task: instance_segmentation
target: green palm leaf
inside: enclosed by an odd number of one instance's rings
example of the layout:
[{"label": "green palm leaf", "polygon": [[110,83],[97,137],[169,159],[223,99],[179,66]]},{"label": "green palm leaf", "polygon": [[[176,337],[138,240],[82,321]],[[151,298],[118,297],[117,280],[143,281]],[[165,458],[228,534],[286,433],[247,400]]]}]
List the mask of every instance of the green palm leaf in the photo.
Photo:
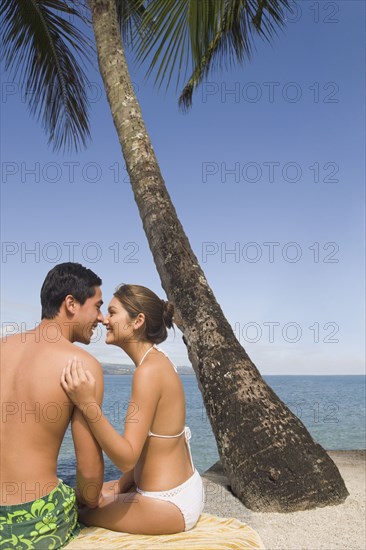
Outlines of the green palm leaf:
[{"label": "green palm leaf", "polygon": [[89,103],[87,97],[87,86],[89,82],[80,62],[90,61],[90,57],[93,52],[93,44],[71,21],[72,17],[77,22],[85,22],[85,18],[69,3],[58,0],[3,0],[0,10],[1,20],[1,46],[5,63],[5,67],[19,84],[22,91],[25,95],[31,114],[38,119],[42,118],[42,123],[49,137],[48,143],[52,145],[54,151],[65,149],[70,150],[74,147],[77,152],[81,145],[85,146],[90,135],[88,117]]},{"label": "green palm leaf", "polygon": [[[167,87],[168,87],[172,77],[178,58],[178,73],[177,86],[182,75],[180,74],[183,64],[183,60],[185,57],[185,73],[191,54],[191,42],[189,38],[189,27],[188,25],[190,0],[165,0],[164,2],[157,0],[152,0],[147,3],[145,11],[141,21],[142,29],[140,36],[141,40],[135,42],[139,44],[136,49],[136,61],[142,65],[149,57],[153,56],[145,76],[149,77],[160,61],[157,71],[155,82],[161,85],[165,78],[167,79]],[[197,6],[202,2],[196,2]]]},{"label": "green palm leaf", "polygon": [[146,74],[148,78],[155,71],[155,83],[160,87],[165,80],[167,88],[176,72],[177,87],[186,74],[180,69],[190,67],[191,75],[179,99],[180,106],[187,109],[192,103],[192,92],[208,74],[223,66],[230,66],[237,62],[241,63],[251,59],[255,36],[258,35],[269,42],[285,22],[285,9],[290,9],[290,0],[164,0],[149,0],[141,20],[141,25],[146,28],[136,48],[136,59],[141,65],[152,57]]},{"label": "green palm leaf", "polygon": [[116,7],[118,20],[124,44],[128,47],[133,45],[133,39],[135,31],[141,39],[140,33],[142,28],[141,22],[145,11],[144,0],[116,0]]},{"label": "green palm leaf", "polygon": [[[269,41],[280,26],[284,24],[284,9],[289,9],[290,0],[115,0],[119,23],[124,43],[135,49],[136,59],[139,63],[148,62],[147,77],[156,72],[155,83],[160,86],[165,81],[167,89],[175,75],[177,87],[186,82],[178,103],[184,108],[191,106],[193,92],[206,76],[218,68],[251,58],[255,34]],[[83,25],[90,25],[88,0],[3,0],[0,7],[1,25],[1,47],[6,68],[18,82],[32,115],[41,120],[54,150],[84,148],[90,135],[88,116],[89,104],[87,97],[88,79],[82,67],[95,56],[93,44],[79,28]]]}]

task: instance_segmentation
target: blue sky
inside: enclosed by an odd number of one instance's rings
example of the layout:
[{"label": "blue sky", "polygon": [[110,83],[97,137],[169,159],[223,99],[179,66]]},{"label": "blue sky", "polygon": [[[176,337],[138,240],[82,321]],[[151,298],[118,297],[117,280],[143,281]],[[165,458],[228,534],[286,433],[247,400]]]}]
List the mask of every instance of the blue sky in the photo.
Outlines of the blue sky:
[{"label": "blue sky", "polygon": [[[300,1],[285,30],[270,45],[259,42],[251,63],[212,75],[195,94],[193,107],[187,115],[179,111],[175,90],[159,91],[130,63],[132,77],[151,139],[177,213],[220,305],[245,349],[263,374],[359,374],[364,372],[364,246],[365,88],[364,3],[357,1],[316,2]],[[42,127],[29,117],[22,95],[9,86],[9,77],[2,73],[2,179],[1,183],[2,235],[1,292],[3,332],[34,326],[40,318],[39,291],[47,271],[61,261],[79,261],[102,276],[105,303],[120,282],[140,283],[164,296],[132,194],[116,134],[98,73],[91,70],[89,76],[94,85],[90,94],[92,140],[85,151],[68,155],[51,153]],[[103,362],[131,362],[116,348],[106,347],[102,329],[88,349]],[[179,366],[189,362],[178,330],[163,346]]]}]

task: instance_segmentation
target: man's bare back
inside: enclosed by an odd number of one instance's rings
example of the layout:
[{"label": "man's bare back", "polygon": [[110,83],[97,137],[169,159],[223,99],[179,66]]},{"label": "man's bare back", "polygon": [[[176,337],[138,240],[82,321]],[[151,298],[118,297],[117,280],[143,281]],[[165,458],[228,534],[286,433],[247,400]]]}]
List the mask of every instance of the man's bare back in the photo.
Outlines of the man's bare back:
[{"label": "man's bare back", "polygon": [[56,265],[47,275],[41,289],[42,320],[36,329],[1,339],[1,453],[0,457],[1,477],[1,506],[11,506],[30,502],[50,493],[59,483],[57,476],[57,459],[60,447],[68,425],[71,419],[74,444],[77,462],[77,494],[79,501],[92,507],[97,505],[103,482],[104,467],[102,453],[80,411],[75,408],[60,384],[61,373],[67,362],[75,356],[79,357],[96,378],[98,385],[98,403],[102,404],[103,390],[103,378],[101,366],[88,352],[74,345],[74,341],[89,344],[94,329],[104,320],[100,309],[102,304],[101,280],[95,273],[79,264],[69,263]]},{"label": "man's bare back", "polygon": [[[104,467],[102,452],[81,412],[71,402],[61,386],[60,381],[62,370],[73,357],[81,359],[86,369],[90,370],[96,378],[98,386],[96,399],[99,407],[102,403],[103,393],[103,378],[101,366],[88,352],[74,345],[74,341],[89,344],[94,329],[104,320],[101,312],[102,296],[100,288],[102,281],[93,271],[79,264],[69,262],[55,266],[47,275],[41,289],[42,322],[33,330],[10,336],[3,336],[0,346],[1,359],[0,480],[0,517],[1,545],[8,548],[62,548],[80,533],[77,501],[92,508],[98,505],[103,485]],[[76,456],[76,491],[57,478],[57,460],[60,447],[70,420]]]},{"label": "man's bare back", "polygon": [[71,418],[73,426],[73,434],[77,439],[80,453],[85,460],[91,457],[89,467],[91,478],[100,472],[99,450],[81,414],[74,407],[60,385],[61,372],[69,359],[76,355],[101,379],[100,365],[89,353],[75,346],[56,331],[54,327],[41,324],[35,330],[8,337],[1,345],[1,398],[2,406],[1,439],[2,443],[0,456],[1,474],[1,505],[9,505],[34,500],[49,493],[58,483],[57,472],[57,458],[64,435]]}]

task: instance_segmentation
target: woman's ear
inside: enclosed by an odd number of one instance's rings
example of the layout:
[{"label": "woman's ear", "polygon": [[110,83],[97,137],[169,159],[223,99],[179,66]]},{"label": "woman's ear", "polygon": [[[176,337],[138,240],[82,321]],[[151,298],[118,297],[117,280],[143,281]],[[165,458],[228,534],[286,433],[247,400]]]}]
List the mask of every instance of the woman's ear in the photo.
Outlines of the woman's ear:
[{"label": "woman's ear", "polygon": [[136,318],[135,318],[133,323],[136,330],[141,328],[144,325],[145,321],[145,316],[143,313],[139,313]]}]

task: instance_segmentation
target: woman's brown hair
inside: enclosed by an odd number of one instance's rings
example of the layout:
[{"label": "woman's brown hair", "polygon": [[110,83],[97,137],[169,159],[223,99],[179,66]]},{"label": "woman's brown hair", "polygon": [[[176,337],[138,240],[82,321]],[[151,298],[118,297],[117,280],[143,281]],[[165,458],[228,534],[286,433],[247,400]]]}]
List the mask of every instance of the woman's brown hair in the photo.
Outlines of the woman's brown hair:
[{"label": "woman's brown hair", "polygon": [[122,284],[117,289],[114,295],[120,302],[132,319],[136,318],[139,313],[145,314],[145,322],[142,328],[141,337],[156,344],[163,342],[168,337],[167,328],[173,328],[173,322],[174,306],[171,302],[160,299],[154,292],[143,286],[138,285]]}]

